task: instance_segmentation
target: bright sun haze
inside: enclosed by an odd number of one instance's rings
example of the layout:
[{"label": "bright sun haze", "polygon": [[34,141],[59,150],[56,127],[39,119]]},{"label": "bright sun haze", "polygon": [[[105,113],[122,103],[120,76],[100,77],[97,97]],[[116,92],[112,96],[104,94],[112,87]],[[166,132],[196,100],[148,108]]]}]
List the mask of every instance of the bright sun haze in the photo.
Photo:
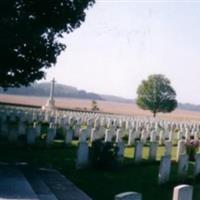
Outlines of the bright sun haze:
[{"label": "bright sun haze", "polygon": [[151,74],[163,74],[171,80],[172,85],[177,93],[177,98],[179,102],[187,102],[199,104],[200,100],[200,95],[198,94],[200,68],[199,50],[200,44],[200,28],[199,24],[200,18],[200,2],[194,1],[141,1],[127,0],[121,1],[113,0],[97,0],[95,5],[88,10],[86,19],[82,26],[69,35],[65,36],[64,41],[67,45],[67,48],[58,59],[56,66],[47,70],[46,81],[50,81],[54,76],[58,83],[74,86],[88,91],[103,94],[109,94],[132,98],[136,98],[136,90],[141,81]]}]

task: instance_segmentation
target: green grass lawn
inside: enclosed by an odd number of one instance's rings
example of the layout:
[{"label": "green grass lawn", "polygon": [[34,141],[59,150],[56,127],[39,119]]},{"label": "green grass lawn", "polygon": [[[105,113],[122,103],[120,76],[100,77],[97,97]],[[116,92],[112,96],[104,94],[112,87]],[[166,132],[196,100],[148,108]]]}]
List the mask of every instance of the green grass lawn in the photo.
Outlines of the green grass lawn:
[{"label": "green grass lawn", "polygon": [[[0,161],[12,163],[21,162],[27,162],[27,163],[37,167],[52,167],[57,169],[88,194],[95,200],[112,200],[116,194],[127,191],[135,191],[143,194],[143,200],[171,200],[172,198],[173,187],[179,184],[177,174],[177,166],[175,162],[172,163],[171,178],[169,183],[162,187],[157,184],[158,179],[159,161],[164,151],[164,147],[159,147],[157,157],[157,162],[152,163],[148,162],[148,147],[144,147],[143,159],[144,158],[142,163],[138,165],[134,164],[133,159],[133,155],[134,149],[131,147],[127,147],[125,151],[125,157],[124,164],[120,169],[112,171],[103,171],[90,168],[83,170],[75,171],[75,162],[77,146],[77,142],[73,142],[73,145],[69,147],[65,147],[61,141],[57,141],[53,146],[48,148],[41,144],[33,147],[11,145],[5,144],[0,144]],[[190,163],[189,174],[186,183],[194,185],[194,200],[200,199],[200,180],[194,180],[192,175],[193,163]],[[175,159],[176,147],[173,147],[173,154],[172,159]]]}]

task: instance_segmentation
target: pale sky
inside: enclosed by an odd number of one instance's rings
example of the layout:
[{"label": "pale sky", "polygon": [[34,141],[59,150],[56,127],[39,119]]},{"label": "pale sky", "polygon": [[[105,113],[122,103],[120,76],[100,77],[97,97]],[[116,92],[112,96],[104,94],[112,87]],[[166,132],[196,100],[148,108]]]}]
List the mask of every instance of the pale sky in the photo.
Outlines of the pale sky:
[{"label": "pale sky", "polygon": [[80,28],[65,37],[64,42],[68,47],[59,57],[56,66],[47,70],[46,81],[51,80],[54,76],[58,83],[74,86],[79,89],[83,89],[89,92],[94,92],[102,94],[108,94],[131,98],[136,98],[136,91],[139,84],[151,74],[156,74],[161,73],[171,80],[172,85],[176,91],[178,101],[200,104],[200,1],[172,1],[164,1],[159,0],[155,1],[115,0],[97,0],[95,5],[87,11],[87,16],[85,21]]}]

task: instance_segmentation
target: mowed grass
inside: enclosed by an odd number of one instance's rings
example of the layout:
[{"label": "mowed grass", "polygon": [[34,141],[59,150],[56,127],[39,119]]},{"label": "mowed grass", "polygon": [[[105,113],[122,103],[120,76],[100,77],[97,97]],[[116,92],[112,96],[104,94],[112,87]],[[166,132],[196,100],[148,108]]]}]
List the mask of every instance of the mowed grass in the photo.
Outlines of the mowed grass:
[{"label": "mowed grass", "polygon": [[[62,141],[55,141],[55,144],[51,147],[46,147],[40,144],[32,147],[28,147],[24,145],[19,145],[1,144],[0,149],[0,161],[10,163],[25,162],[36,167],[48,167],[57,169],[95,200],[112,200],[116,194],[127,191],[135,191],[143,194],[143,200],[171,200],[172,198],[173,187],[179,184],[177,173],[177,164],[172,161],[172,167],[170,181],[169,183],[163,186],[158,186],[158,181],[159,161],[164,152],[164,147],[158,146],[157,161],[152,163],[148,161],[148,154],[149,146],[144,147],[142,163],[136,165],[133,161],[134,147],[126,147],[125,152],[125,158],[123,166],[120,169],[112,171],[103,171],[91,168],[83,170],[75,170],[75,162],[77,146],[77,142],[75,140],[72,145],[68,147],[65,147]],[[193,163],[190,163],[188,178],[185,182],[194,186],[194,200],[200,199],[200,181],[193,178]],[[173,147],[172,159],[175,159],[176,147]]]}]

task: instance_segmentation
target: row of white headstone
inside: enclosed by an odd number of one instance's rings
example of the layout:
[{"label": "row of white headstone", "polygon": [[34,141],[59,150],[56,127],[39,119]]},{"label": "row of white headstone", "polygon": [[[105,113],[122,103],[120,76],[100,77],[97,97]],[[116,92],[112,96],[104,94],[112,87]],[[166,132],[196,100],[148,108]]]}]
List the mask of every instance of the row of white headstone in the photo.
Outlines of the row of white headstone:
[{"label": "row of white headstone", "polygon": [[[160,163],[158,179],[158,183],[161,185],[166,183],[168,182],[170,178],[171,164],[171,159],[170,155],[166,155],[162,156]],[[189,162],[189,156],[186,154],[181,154],[179,157],[178,164],[178,168],[177,173],[179,181],[183,181],[187,178]],[[194,168],[193,173],[194,171],[194,177],[197,177],[200,173],[200,153],[197,153],[195,157],[195,161]]]},{"label": "row of white headstone", "polygon": [[[119,128],[113,128],[107,129],[104,127],[100,126],[97,128],[86,126],[83,129],[80,125],[74,124],[72,118],[70,118],[70,122],[62,124],[63,129],[66,136],[66,143],[70,143],[73,136],[79,137],[81,141],[88,138],[92,141],[101,138],[105,138],[105,141],[109,142],[113,140],[114,138],[117,143],[122,141],[123,136],[126,134]],[[17,141],[18,136],[23,135],[27,135],[27,138],[33,138],[30,143],[28,139],[28,144],[31,143],[34,143],[34,141],[41,133],[41,123],[36,122],[38,121],[33,122],[32,128],[26,128],[31,125],[29,125],[24,121],[20,121],[16,124],[14,126],[5,120],[1,120],[0,125],[0,132],[1,136],[8,137],[9,140],[13,141]],[[163,136],[164,131],[162,129],[159,133],[154,130],[148,133],[142,130],[141,132],[137,131],[134,129],[130,129],[126,132],[128,132],[128,145],[134,145],[136,140],[141,140],[144,144],[147,142],[147,138],[150,138],[150,142],[159,142],[162,146],[167,144],[170,148],[170,143],[174,144],[174,141],[178,142],[183,140],[181,135],[183,132],[178,131],[178,136],[176,140],[173,140],[172,137],[176,132],[170,132],[165,131],[165,137]],[[51,143],[56,134],[56,129],[57,125],[51,122],[49,125],[47,136],[49,136],[46,143]],[[195,138],[197,141],[199,138],[199,132]],[[166,132],[169,134],[167,136]],[[189,136],[185,137],[188,138]],[[73,131],[72,128],[70,128],[73,127]]]},{"label": "row of white headstone", "polygon": [[149,130],[155,129],[157,132],[160,128],[166,130],[170,131],[174,129],[179,129],[181,132],[189,130],[193,135],[195,131],[199,132],[200,128],[199,122],[185,121],[177,121],[157,119],[150,118],[144,117],[132,117],[120,115],[115,115],[105,114],[97,113],[99,114],[84,112],[62,111],[50,111],[46,112],[39,109],[32,109],[28,108],[20,109],[0,109],[0,115],[3,121],[8,117],[13,122],[18,116],[21,122],[22,121],[26,120],[31,123],[35,120],[39,121],[43,121],[56,123],[60,124],[65,123],[70,121],[70,119],[74,119],[77,123],[77,125],[81,125],[82,123],[86,123],[90,126],[93,126],[95,128],[99,128],[101,126],[108,128],[115,127],[119,127],[123,130],[135,129],[136,130],[143,129],[149,132]]},{"label": "row of white headstone", "polygon": [[[174,187],[172,200],[192,200],[193,196],[193,187],[189,185],[179,185],[175,187]],[[135,192],[125,192],[123,193],[118,194],[115,196],[115,200],[142,200],[142,194]]]}]

